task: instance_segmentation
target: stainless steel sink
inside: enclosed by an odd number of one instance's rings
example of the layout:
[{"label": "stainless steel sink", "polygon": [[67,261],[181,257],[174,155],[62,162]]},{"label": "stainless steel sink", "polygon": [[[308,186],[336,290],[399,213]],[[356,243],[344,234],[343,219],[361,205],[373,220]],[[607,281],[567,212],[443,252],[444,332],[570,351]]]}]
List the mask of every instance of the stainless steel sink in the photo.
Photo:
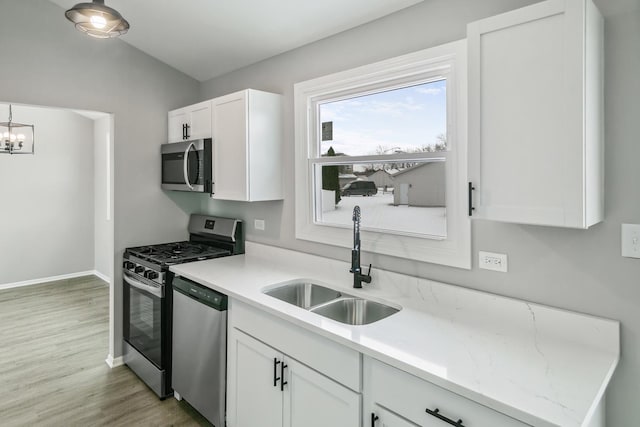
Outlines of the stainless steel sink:
[{"label": "stainless steel sink", "polygon": [[399,309],[380,303],[374,301],[350,297],[352,298],[342,298],[332,302],[310,309],[315,313],[342,323],[353,325],[364,325],[372,323],[385,318],[399,311]]},{"label": "stainless steel sink", "polygon": [[338,299],[343,295],[340,292],[317,284],[306,282],[294,282],[264,292],[265,294],[286,302],[308,310],[312,307]]},{"label": "stainless steel sink", "polygon": [[263,291],[267,295],[336,321],[351,325],[366,325],[385,318],[401,310],[400,309],[381,303],[361,298],[355,297],[321,285],[307,281],[297,281],[284,284],[275,288]]}]

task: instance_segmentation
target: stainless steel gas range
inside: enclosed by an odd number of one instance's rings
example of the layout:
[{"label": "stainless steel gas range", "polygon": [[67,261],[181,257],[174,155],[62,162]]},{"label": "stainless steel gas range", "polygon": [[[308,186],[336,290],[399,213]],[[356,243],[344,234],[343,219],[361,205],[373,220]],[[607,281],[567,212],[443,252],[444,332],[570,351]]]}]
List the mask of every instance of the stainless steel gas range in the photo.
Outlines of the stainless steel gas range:
[{"label": "stainless steel gas range", "polygon": [[172,298],[171,285],[174,275],[168,270],[171,265],[203,260],[244,253],[244,234],[242,221],[235,219],[196,215],[191,215],[188,228],[190,235],[189,241],[177,242],[129,248],[124,252],[123,267],[123,360],[162,400],[172,394],[171,382]]}]

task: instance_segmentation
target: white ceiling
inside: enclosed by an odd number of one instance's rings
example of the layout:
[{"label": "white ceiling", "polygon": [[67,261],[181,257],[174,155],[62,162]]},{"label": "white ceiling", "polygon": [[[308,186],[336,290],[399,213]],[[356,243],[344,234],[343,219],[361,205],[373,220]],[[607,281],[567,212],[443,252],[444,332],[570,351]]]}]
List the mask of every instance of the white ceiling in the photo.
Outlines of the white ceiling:
[{"label": "white ceiling", "polygon": [[[424,0],[184,0],[180,2],[173,0],[106,0],[106,5],[115,8],[131,23],[131,29],[122,40],[201,82],[374,20]],[[631,11],[640,7],[640,0],[594,0],[604,15],[609,16]],[[49,0],[66,10],[82,0]],[[65,19],[61,9],[60,19]]]},{"label": "white ceiling", "polygon": [[[179,2],[174,0],[106,0],[104,4],[117,10],[129,21],[131,28],[122,40],[200,81],[205,81],[212,78],[374,20],[424,0],[184,0]],[[82,0],[49,0],[66,10]],[[65,18],[61,10],[61,20]]]}]

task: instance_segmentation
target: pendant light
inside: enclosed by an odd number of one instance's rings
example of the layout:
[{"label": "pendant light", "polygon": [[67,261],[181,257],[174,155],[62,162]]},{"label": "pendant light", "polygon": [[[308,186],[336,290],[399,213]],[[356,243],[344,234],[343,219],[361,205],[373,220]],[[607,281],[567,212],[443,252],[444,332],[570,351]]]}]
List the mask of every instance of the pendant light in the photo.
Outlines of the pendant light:
[{"label": "pendant light", "polygon": [[104,4],[104,0],[93,0],[93,3],[80,3],[65,12],[66,18],[73,23],[77,29],[95,38],[113,38],[125,34],[130,28],[129,23],[124,19],[120,13]]},{"label": "pendant light", "polygon": [[34,125],[24,124],[13,122],[12,115],[12,106],[9,104],[9,115],[8,122],[4,122],[0,123],[0,153],[9,154],[34,154],[35,143],[34,134]]}]

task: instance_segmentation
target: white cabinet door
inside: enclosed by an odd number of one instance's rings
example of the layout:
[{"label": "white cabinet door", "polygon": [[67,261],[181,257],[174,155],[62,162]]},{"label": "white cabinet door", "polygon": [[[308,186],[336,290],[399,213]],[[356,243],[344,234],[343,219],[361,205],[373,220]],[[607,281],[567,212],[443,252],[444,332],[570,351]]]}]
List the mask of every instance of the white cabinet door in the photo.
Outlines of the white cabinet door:
[{"label": "white cabinet door", "polygon": [[278,200],[283,198],[282,187],[282,96],[250,89],[213,99],[213,138],[214,190],[211,196],[216,199],[246,201]]},{"label": "white cabinet door", "polygon": [[230,337],[229,354],[234,360],[229,360],[228,369],[228,376],[229,384],[227,400],[227,426],[232,427],[281,427],[283,423],[283,393],[280,388],[279,380],[274,386],[274,381],[280,374],[280,369],[276,362],[282,360],[282,354],[239,331],[235,329]]},{"label": "white cabinet door", "polygon": [[509,222],[579,228],[587,228],[603,219],[603,186],[602,41],[603,25],[601,16],[591,0],[550,0],[472,23],[468,27],[469,59],[469,176],[476,190],[472,192],[473,217]]},{"label": "white cabinet door", "polygon": [[187,130],[187,140],[193,140],[207,138],[212,138],[212,102],[209,100],[188,107],[190,119],[189,127]]},{"label": "white cabinet door", "polygon": [[[374,404],[374,411],[369,415],[364,425],[368,427],[421,427],[384,408]],[[370,424],[366,424],[367,421]]]},{"label": "white cabinet door", "polygon": [[236,93],[218,98],[213,100],[213,123],[214,135],[213,140],[214,188],[212,196],[217,199],[247,201],[248,197],[248,173],[249,162],[247,145],[248,141],[247,136],[247,100],[246,91]]},{"label": "white cabinet door", "polygon": [[300,363],[287,357],[285,373],[284,427],[352,427],[360,425],[360,395],[333,381]]},{"label": "white cabinet door", "polygon": [[212,134],[212,120],[211,101],[210,100],[168,112],[168,142],[179,142],[187,140],[191,140],[207,138],[211,138]]},{"label": "white cabinet door", "polygon": [[184,109],[173,110],[168,113],[168,141],[169,143],[184,141],[186,133],[185,126],[188,122],[188,115],[187,110],[183,108]]}]

